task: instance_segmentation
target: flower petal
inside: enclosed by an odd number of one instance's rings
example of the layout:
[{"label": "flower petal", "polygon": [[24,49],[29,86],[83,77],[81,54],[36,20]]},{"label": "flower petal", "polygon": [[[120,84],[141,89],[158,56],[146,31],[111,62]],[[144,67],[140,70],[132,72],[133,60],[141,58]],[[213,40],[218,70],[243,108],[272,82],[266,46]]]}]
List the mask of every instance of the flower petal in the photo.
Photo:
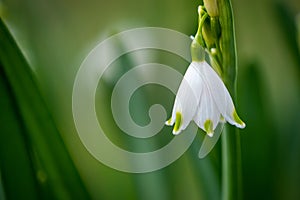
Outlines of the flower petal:
[{"label": "flower petal", "polygon": [[203,80],[203,88],[198,108],[196,113],[194,117],[194,120],[198,126],[202,129],[211,137],[213,136],[214,129],[215,129],[220,120],[220,113],[216,106],[208,87],[207,83]]},{"label": "flower petal", "polygon": [[199,102],[200,96],[202,89],[202,79],[197,70],[197,66],[200,63],[192,62],[188,68],[180,85],[176,96],[174,105],[171,118],[165,124],[171,126],[175,123],[173,131],[173,134],[178,134],[187,127],[191,120],[192,120],[197,109],[197,106]]},{"label": "flower petal", "polygon": [[243,128],[245,127],[245,123],[239,118],[235,110],[233,102],[231,97],[226,87],[221,79],[213,69],[206,63],[203,66],[202,70],[205,81],[208,83],[208,87],[216,105],[221,114],[225,119],[225,120],[239,128]]}]

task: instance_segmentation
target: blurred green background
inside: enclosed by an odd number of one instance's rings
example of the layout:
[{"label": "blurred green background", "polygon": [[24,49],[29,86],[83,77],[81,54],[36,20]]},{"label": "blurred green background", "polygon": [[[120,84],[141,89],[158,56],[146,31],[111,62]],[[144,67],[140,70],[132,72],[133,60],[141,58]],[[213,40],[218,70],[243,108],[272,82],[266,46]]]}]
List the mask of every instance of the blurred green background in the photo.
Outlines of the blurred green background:
[{"label": "blurred green background", "polygon": [[[37,1],[0,0],[0,15],[22,51],[34,75],[34,82],[21,82],[27,74],[16,68],[16,79],[1,67],[6,63],[1,62],[0,115],[1,154],[0,177],[0,199],[123,199],[220,199],[221,187],[221,172],[220,141],[208,157],[202,160],[198,159],[197,155],[203,136],[201,131],[187,152],[179,159],[164,169],[144,174],[133,174],[116,171],[100,163],[90,155],[81,142],[75,128],[72,113],[72,92],[74,80],[81,63],[92,48],[112,34],[136,27],[162,27],[179,31],[187,35],[194,35],[197,27],[197,7],[202,1],[183,1],[158,0],[146,1],[128,0],[94,1],[67,0]],[[300,2],[296,0],[261,0],[243,1],[233,0],[239,68],[237,108],[241,117],[248,126],[241,131],[243,184],[243,199],[300,199],[300,53]],[[126,149],[129,141],[148,150],[147,141],[127,139],[114,123],[110,109],[110,101],[111,91],[120,74],[116,74],[113,80],[101,80],[97,92],[97,116],[106,116],[105,124],[112,134],[108,136],[117,144]],[[132,104],[138,105],[139,110],[132,108],[132,117],[140,124],[148,124],[148,107],[156,102],[165,106],[167,113],[171,112],[174,95],[167,89],[154,85],[140,88],[133,97]],[[183,73],[189,64],[162,51],[153,61],[169,65]],[[149,143],[157,142],[159,147],[172,139],[171,128],[165,127],[160,136]],[[133,66],[132,56],[126,54],[114,65],[123,66],[121,75]],[[0,48],[3,52],[8,51],[1,38]],[[27,89],[14,89],[18,84]],[[38,96],[35,91],[42,92]]]}]

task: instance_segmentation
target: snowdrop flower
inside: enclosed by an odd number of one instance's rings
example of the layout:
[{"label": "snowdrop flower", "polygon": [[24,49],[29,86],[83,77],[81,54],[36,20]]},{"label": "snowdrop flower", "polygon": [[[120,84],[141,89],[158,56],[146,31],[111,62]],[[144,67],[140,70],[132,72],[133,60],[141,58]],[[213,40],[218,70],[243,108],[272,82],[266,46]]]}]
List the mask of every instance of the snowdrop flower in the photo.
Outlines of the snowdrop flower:
[{"label": "snowdrop flower", "polygon": [[174,125],[173,134],[176,135],[186,128],[192,120],[212,138],[213,133],[219,122],[224,122],[226,121],[239,128],[244,128],[245,124],[238,116],[231,97],[223,82],[219,76],[204,59],[202,61],[198,60],[191,63],[186,72],[180,86],[176,96],[171,118],[164,124],[171,126]]}]

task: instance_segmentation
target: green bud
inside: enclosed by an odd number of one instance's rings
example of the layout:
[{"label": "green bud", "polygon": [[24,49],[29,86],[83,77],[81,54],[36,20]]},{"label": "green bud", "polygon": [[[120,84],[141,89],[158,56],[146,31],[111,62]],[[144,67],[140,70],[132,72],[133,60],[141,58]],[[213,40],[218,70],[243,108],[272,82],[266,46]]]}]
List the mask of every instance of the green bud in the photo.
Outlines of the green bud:
[{"label": "green bud", "polygon": [[204,0],[204,5],[206,9],[208,14],[210,15],[208,16],[215,17],[219,16],[217,1],[218,0]]},{"label": "green bud", "polygon": [[205,22],[203,25],[202,30],[202,35],[204,39],[205,43],[208,48],[211,48],[214,44],[216,40],[215,39],[212,33],[210,24],[209,22]]}]

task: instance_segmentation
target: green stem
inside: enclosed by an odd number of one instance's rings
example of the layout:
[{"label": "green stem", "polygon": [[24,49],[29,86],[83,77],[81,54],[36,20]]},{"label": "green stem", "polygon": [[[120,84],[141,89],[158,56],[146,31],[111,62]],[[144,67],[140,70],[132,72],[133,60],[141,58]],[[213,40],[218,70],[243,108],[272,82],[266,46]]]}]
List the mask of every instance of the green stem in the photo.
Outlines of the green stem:
[{"label": "green stem", "polygon": [[240,140],[240,136],[238,132],[235,127],[231,126],[226,126],[222,134],[222,179],[222,200],[235,200],[242,199],[242,187],[241,166],[241,161]]},{"label": "green stem", "polygon": [[[222,187],[223,188],[222,195],[222,200],[233,200],[242,198],[242,188],[241,157],[240,140],[240,136],[238,130],[234,127],[228,125],[222,136],[222,174],[223,178]],[[223,77],[222,77],[233,99],[235,99],[236,93],[237,62],[234,28],[234,23],[233,19],[232,8],[230,0],[217,0],[219,11],[219,18],[221,30],[220,47],[222,55]]]},{"label": "green stem", "polygon": [[203,25],[205,21],[208,16],[208,14],[206,13],[204,13],[203,17],[200,13],[199,15],[199,19],[198,28],[197,32],[195,36],[195,40],[203,47],[205,47],[205,43],[204,41],[201,33]]}]

